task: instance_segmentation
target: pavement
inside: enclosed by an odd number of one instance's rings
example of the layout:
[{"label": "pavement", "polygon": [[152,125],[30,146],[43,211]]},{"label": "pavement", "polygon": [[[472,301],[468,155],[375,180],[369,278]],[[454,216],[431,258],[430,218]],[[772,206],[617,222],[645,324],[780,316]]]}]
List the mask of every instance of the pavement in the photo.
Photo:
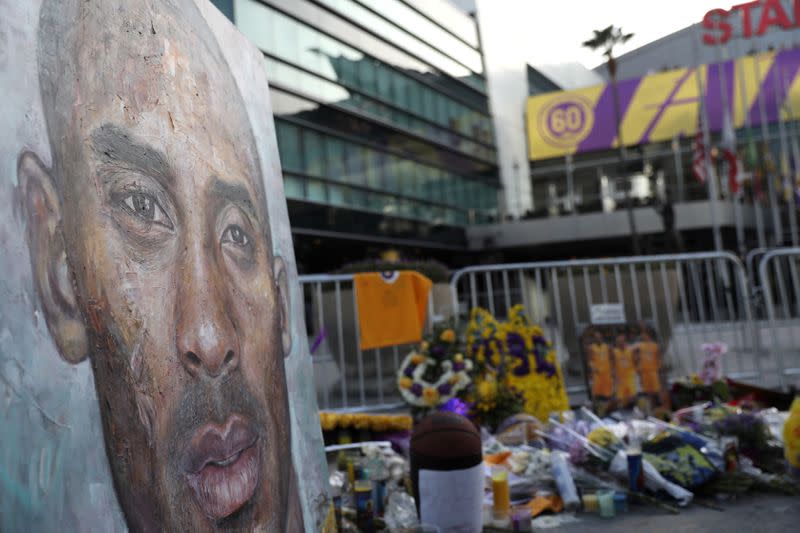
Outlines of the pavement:
[{"label": "pavement", "polygon": [[582,513],[575,515],[578,521],[547,529],[535,528],[534,531],[545,531],[555,533],[571,533],[589,531],[606,532],[632,531],[646,533],[673,533],[712,532],[737,533],[753,532],[766,533],[800,531],[800,497],[794,496],[755,494],[746,494],[732,500],[716,503],[723,511],[692,505],[675,516],[652,506],[638,506],[633,508],[626,514],[608,519]]}]

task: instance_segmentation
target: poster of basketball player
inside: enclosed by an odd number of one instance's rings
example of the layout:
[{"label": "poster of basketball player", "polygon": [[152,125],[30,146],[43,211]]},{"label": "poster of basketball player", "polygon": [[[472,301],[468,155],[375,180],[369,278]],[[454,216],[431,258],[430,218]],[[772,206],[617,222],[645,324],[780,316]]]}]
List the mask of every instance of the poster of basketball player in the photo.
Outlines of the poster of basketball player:
[{"label": "poster of basketball player", "polygon": [[632,409],[636,407],[646,413],[658,412],[668,407],[668,392],[662,364],[662,352],[652,325],[641,322],[615,325],[593,325],[586,328],[581,335],[581,343],[587,386],[596,412],[602,416],[618,409]]},{"label": "poster of basketball player", "polygon": [[263,57],[207,0],[0,0],[0,91],[3,96],[0,135],[0,419],[0,531],[319,531],[326,516],[327,478],[286,205]]}]

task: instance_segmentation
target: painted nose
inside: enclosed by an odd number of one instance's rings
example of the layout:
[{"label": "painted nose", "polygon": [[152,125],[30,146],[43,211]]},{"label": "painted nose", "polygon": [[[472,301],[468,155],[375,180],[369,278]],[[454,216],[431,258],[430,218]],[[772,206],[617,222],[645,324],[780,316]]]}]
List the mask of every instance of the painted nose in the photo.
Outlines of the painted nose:
[{"label": "painted nose", "polygon": [[240,354],[236,329],[226,309],[225,303],[211,276],[195,269],[192,279],[181,287],[185,297],[180,298],[181,306],[179,310],[180,315],[176,333],[177,349],[182,366],[194,377],[207,376],[215,378],[226,374],[238,367]]}]

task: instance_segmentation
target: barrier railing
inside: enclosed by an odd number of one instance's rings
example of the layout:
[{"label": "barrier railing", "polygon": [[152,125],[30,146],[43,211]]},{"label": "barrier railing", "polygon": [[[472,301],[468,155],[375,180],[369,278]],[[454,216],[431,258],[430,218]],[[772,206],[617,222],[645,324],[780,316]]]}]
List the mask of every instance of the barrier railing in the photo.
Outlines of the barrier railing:
[{"label": "barrier railing", "polygon": [[[302,290],[306,326],[314,369],[318,403],[321,409],[343,411],[391,410],[404,405],[396,389],[395,371],[411,346],[398,346],[362,351],[359,344],[359,322],[352,274],[337,275],[310,275],[298,276]],[[428,302],[428,329],[432,319],[443,308],[434,306],[437,290],[433,290]],[[445,304],[449,304],[449,292],[444,290],[444,298],[437,298]]]},{"label": "barrier railing", "polygon": [[759,263],[758,274],[769,330],[769,360],[774,365],[779,385],[798,384],[797,380],[800,375],[800,345],[797,341],[800,327],[800,269],[797,264],[800,259],[800,248],[782,248],[766,252]]},{"label": "barrier railing", "polygon": [[627,320],[652,324],[661,340],[665,364],[672,379],[698,370],[702,363],[701,343],[721,340],[729,345],[729,355],[723,359],[724,370],[728,376],[761,380],[759,332],[753,319],[746,274],[740,259],[728,252],[701,253],[476,266],[456,271],[451,282],[451,295],[454,307],[462,318],[474,306],[484,307],[496,316],[503,317],[512,305],[522,304],[530,318],[542,326],[556,345],[566,371],[567,389],[573,401],[579,401],[586,390],[584,366],[581,361],[579,338],[583,329],[590,325],[591,306],[595,304],[622,304]]},{"label": "barrier railing", "polygon": [[[582,331],[591,324],[591,305],[621,303],[628,321],[650,323],[659,337],[669,378],[674,379],[698,371],[702,364],[702,343],[724,341],[730,350],[722,360],[724,374],[767,386],[785,386],[800,377],[800,247],[758,251],[748,257],[749,270],[733,253],[720,252],[472,266],[455,272],[448,287],[436,286],[429,301],[429,321],[454,316],[459,321],[466,320],[470,309],[480,305],[502,319],[514,304],[522,304],[528,316],[541,325],[558,350],[572,402],[585,400],[585,371],[578,342]],[[364,352],[359,348],[358,317],[353,286],[353,275],[300,275],[308,336],[312,352],[319,405],[324,409],[344,411],[388,410],[404,406],[396,389],[395,371],[411,346],[396,346]],[[756,313],[754,304],[763,300],[762,310]]]}]

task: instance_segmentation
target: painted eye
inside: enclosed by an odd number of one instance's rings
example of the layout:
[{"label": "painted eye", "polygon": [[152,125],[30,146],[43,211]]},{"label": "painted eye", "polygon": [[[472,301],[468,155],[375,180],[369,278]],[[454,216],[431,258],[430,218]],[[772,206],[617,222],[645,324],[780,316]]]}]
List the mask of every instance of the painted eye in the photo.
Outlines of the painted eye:
[{"label": "painted eye", "polygon": [[241,227],[237,225],[229,225],[225,230],[222,237],[222,242],[231,244],[242,247],[246,246],[250,243],[250,239]]},{"label": "painted eye", "polygon": [[123,208],[131,214],[144,221],[150,223],[160,224],[171,229],[173,227],[171,222],[164,211],[152,195],[142,192],[131,192],[122,197],[121,202]]}]

